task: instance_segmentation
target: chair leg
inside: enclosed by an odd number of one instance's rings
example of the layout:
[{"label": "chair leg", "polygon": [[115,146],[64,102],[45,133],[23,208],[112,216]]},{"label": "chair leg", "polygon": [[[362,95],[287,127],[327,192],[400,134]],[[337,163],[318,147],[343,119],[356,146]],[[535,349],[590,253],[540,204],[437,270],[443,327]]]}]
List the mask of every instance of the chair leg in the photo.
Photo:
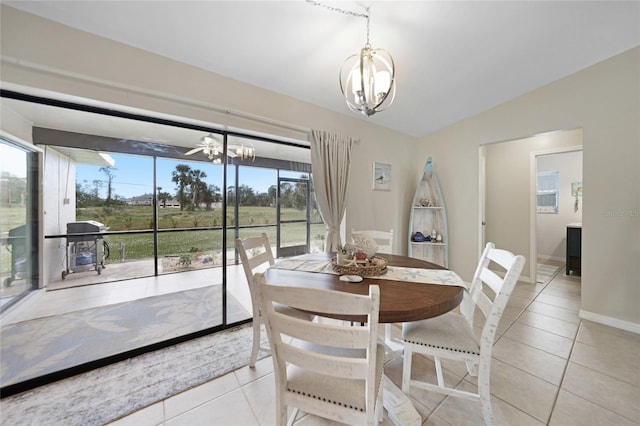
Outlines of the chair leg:
[{"label": "chair leg", "polygon": [[483,416],[486,426],[492,426],[496,424],[491,402],[490,387],[490,371],[487,365],[480,365],[478,373],[478,392]]},{"label": "chair leg", "polygon": [[[292,412],[287,421],[287,426],[293,426],[293,425],[295,422],[299,412],[299,410],[298,408],[294,408],[293,407]],[[284,409],[285,415],[285,419],[287,416],[287,408],[285,405]]]},{"label": "chair leg", "polygon": [[405,344],[403,364],[402,389],[405,394],[409,394],[410,389],[412,358],[413,353],[409,347]]},{"label": "chair leg", "polygon": [[434,358],[436,371],[437,377],[438,386],[443,387],[445,387],[444,384],[443,376],[440,358],[436,356]]},{"label": "chair leg", "polygon": [[376,406],[378,423],[383,423],[384,419],[383,393],[384,391],[382,382],[381,384],[380,382],[380,387],[378,395],[378,399],[376,403]]},{"label": "chair leg", "polygon": [[253,340],[252,347],[249,364],[249,368],[255,368],[255,366],[259,350],[260,350],[261,338],[260,339],[261,329],[261,320],[259,315],[254,315],[253,322]]},{"label": "chair leg", "polygon": [[477,377],[478,373],[478,365],[470,361],[467,361],[466,364],[467,370],[470,376],[475,377]]}]

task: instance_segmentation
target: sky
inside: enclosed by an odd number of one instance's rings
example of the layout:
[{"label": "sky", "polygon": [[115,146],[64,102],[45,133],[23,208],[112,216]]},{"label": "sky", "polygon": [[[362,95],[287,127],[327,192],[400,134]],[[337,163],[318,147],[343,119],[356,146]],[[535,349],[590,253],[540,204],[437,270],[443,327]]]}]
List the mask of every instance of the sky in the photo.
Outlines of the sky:
[{"label": "sky", "polygon": [[15,177],[22,178],[26,178],[26,152],[21,149],[17,149],[12,146],[7,145],[3,143],[0,143],[0,171],[6,172]]},{"label": "sky", "polygon": [[[127,155],[109,154],[115,161],[114,179],[112,184],[113,188],[113,194],[126,198],[152,193],[153,189],[153,158]],[[176,184],[170,180],[177,164],[187,164],[193,169],[199,169],[207,174],[204,180],[207,184],[214,184],[222,189],[222,165],[216,165],[200,162],[189,162],[166,159],[157,159],[157,174],[158,186],[162,188],[162,192],[168,192],[174,196],[176,192]],[[276,170],[253,167],[240,166],[240,182],[253,188],[256,193],[266,192],[270,186],[277,184]],[[97,180],[103,181],[103,187],[99,190],[100,197],[106,198],[107,177],[104,172],[99,171],[100,167],[81,164],[76,164],[76,182],[84,188],[87,184],[92,191],[94,187],[92,181]]]}]

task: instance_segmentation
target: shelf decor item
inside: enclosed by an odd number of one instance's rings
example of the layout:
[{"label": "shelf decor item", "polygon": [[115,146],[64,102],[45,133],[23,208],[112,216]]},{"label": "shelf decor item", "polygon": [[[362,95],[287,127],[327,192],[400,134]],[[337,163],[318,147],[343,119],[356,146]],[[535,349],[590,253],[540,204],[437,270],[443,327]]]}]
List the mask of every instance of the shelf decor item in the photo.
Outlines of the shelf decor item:
[{"label": "shelf decor item", "polygon": [[448,233],[446,212],[444,200],[439,182],[433,167],[432,158],[428,156],[421,178],[418,183],[411,207],[408,235],[409,236],[408,251],[408,256],[425,260],[448,268]]}]

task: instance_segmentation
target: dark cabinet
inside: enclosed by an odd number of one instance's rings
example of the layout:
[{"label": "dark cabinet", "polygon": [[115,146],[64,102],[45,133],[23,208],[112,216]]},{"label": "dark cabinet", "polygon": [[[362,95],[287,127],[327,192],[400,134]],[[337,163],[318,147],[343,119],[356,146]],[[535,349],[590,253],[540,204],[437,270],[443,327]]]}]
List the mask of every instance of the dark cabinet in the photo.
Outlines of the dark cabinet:
[{"label": "dark cabinet", "polygon": [[573,224],[567,226],[566,249],[566,274],[569,275],[573,274],[580,276],[581,274],[581,234],[582,228],[581,224]]}]

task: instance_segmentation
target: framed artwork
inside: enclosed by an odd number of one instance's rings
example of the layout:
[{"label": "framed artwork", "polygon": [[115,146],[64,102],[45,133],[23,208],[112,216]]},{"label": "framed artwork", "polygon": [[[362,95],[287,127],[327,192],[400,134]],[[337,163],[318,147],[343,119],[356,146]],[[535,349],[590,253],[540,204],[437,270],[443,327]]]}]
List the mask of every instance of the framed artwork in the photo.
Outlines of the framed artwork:
[{"label": "framed artwork", "polygon": [[572,182],[571,185],[571,195],[575,197],[578,196],[582,196],[582,182]]},{"label": "framed artwork", "polygon": [[392,165],[378,162],[373,162],[373,190],[390,191],[391,187],[391,166]]}]

